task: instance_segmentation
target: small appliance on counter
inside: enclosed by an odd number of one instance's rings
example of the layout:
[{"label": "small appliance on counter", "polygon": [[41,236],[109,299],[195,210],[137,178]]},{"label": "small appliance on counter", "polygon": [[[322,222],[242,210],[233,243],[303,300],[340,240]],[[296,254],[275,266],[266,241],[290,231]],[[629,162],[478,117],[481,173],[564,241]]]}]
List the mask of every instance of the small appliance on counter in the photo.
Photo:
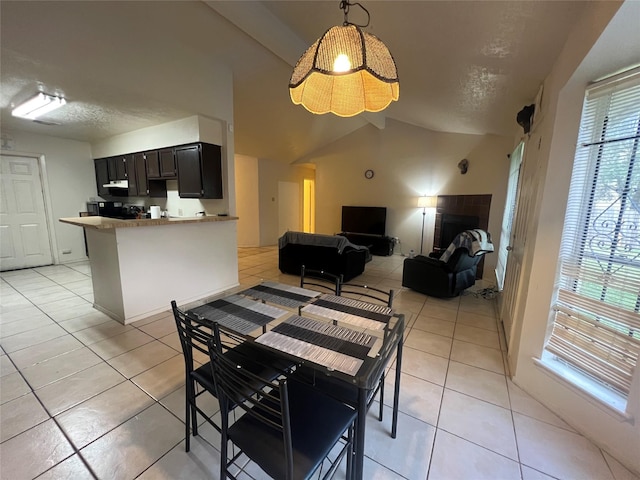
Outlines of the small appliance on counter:
[{"label": "small appliance on counter", "polygon": [[144,207],[134,205],[122,204],[121,202],[107,201],[91,201],[87,203],[87,212],[91,215],[96,215],[109,218],[126,219],[134,219],[139,218],[144,211]]},{"label": "small appliance on counter", "polygon": [[158,219],[161,217],[161,213],[160,206],[154,205],[153,205],[149,207],[150,213],[150,218],[153,219]]},{"label": "small appliance on counter", "polygon": [[90,215],[94,215],[112,218],[118,218],[122,213],[122,202],[106,201],[91,201],[87,203],[87,211]]},{"label": "small appliance on counter", "polygon": [[124,219],[135,219],[142,218],[144,211],[144,207],[139,205],[125,204],[123,207],[123,215]]}]

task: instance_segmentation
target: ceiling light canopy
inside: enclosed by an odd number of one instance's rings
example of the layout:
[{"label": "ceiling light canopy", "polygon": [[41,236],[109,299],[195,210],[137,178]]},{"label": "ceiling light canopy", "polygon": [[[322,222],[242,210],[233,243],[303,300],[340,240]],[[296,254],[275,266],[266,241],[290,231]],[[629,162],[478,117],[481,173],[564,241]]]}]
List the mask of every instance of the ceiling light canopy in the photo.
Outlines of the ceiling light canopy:
[{"label": "ceiling light canopy", "polygon": [[342,0],[339,7],[344,10],[344,22],[342,26],[332,27],[304,53],[295,66],[289,85],[291,98],[294,104],[302,104],[306,109],[315,114],[322,114],[330,112],[343,117],[351,117],[364,111],[377,112],[383,110],[393,101],[397,101],[399,97],[399,84],[395,62],[386,45],[374,35],[362,31],[361,27],[366,27],[370,23],[361,26],[348,22],[347,16],[350,6],[356,5],[363,9],[369,19],[369,12],[358,3],[352,3]]},{"label": "ceiling light canopy", "polygon": [[42,92],[39,92],[38,94],[12,109],[12,115],[14,116],[33,120],[66,104],[66,101],[63,97],[50,95]]}]

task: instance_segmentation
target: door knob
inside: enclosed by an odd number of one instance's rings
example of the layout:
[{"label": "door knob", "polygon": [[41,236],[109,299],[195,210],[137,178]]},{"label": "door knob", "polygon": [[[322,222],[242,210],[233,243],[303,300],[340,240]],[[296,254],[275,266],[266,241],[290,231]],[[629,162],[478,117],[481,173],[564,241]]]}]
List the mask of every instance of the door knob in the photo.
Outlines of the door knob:
[{"label": "door knob", "polygon": [[513,249],[513,247],[511,246],[507,246],[506,249],[508,251],[512,251]]}]

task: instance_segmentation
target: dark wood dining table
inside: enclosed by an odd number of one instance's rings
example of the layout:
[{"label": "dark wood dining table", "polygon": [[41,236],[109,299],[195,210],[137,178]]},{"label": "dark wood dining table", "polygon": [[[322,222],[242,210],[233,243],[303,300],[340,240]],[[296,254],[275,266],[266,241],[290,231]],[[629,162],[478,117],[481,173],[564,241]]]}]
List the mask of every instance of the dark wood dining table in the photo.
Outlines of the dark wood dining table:
[{"label": "dark wood dining table", "polygon": [[381,376],[396,354],[395,379],[391,437],[396,438],[403,341],[405,325],[404,315],[384,306],[356,299],[323,294],[312,290],[275,282],[263,282],[227,296],[211,300],[205,299],[195,306],[188,306],[188,313],[208,321],[217,322],[220,326],[243,336],[245,340],[261,345],[282,356],[312,369],[316,375],[324,375],[353,386],[358,390],[356,431],[354,441],[354,477],[359,480],[363,478],[367,405],[370,394],[377,386]]}]

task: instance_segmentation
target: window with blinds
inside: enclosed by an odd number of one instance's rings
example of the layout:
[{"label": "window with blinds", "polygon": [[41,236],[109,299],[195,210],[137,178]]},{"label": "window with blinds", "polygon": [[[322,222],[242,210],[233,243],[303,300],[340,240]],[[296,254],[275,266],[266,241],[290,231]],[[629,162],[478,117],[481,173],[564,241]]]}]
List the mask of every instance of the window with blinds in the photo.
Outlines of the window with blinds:
[{"label": "window with blinds", "polygon": [[545,347],[546,351],[626,397],[629,392],[640,351],[640,85],[640,68],[590,87],[586,93],[570,189],[560,254],[557,298],[553,307],[553,328]]}]

